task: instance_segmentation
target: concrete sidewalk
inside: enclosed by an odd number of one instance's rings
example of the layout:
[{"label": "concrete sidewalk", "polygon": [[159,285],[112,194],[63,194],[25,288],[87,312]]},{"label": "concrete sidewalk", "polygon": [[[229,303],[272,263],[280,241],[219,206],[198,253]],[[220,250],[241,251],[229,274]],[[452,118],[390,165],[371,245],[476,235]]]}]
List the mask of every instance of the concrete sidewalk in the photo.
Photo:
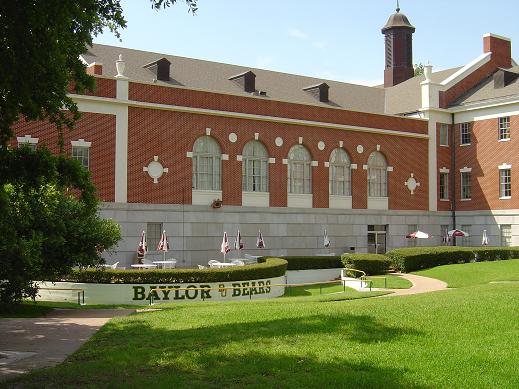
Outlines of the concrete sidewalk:
[{"label": "concrete sidewalk", "polygon": [[130,309],[54,309],[44,317],[26,318],[0,319],[0,381],[25,373],[31,370],[54,366],[64,361],[66,357],[74,352],[102,326],[115,316],[125,316],[135,311]]},{"label": "concrete sidewalk", "polygon": [[400,273],[395,274],[410,281],[414,285],[408,289],[378,289],[381,290],[389,290],[394,292],[380,297],[387,297],[396,296],[409,295],[432,292],[442,290],[448,289],[448,285],[444,282],[439,280],[427,277],[420,276],[412,274]]}]

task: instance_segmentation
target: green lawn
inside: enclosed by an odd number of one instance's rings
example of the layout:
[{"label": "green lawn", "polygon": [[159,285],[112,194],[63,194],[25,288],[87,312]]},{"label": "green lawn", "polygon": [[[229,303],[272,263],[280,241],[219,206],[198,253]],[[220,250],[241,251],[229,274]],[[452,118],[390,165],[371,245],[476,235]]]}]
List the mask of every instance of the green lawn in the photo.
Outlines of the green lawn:
[{"label": "green lawn", "polygon": [[[164,310],[113,319],[63,364],[54,368],[35,372],[11,383],[11,387],[85,387],[222,388],[444,388],[519,388],[519,335],[517,320],[519,313],[519,284],[482,284],[451,290],[419,295],[334,302],[341,293],[321,296],[283,298],[274,300],[163,305]],[[514,261],[506,261],[509,266],[502,269],[506,274],[516,265]],[[501,267],[504,262],[488,263]]]},{"label": "green lawn", "polygon": [[481,262],[462,264],[438,266],[434,268],[413,272],[415,274],[442,280],[448,283],[448,287],[456,288],[482,284],[486,284],[492,281],[519,281],[519,259],[490,262]]},{"label": "green lawn", "polygon": [[367,279],[372,281],[372,288],[378,288],[399,289],[407,289],[412,287],[412,283],[404,278],[395,275],[389,274],[388,275],[380,276],[367,277]]}]

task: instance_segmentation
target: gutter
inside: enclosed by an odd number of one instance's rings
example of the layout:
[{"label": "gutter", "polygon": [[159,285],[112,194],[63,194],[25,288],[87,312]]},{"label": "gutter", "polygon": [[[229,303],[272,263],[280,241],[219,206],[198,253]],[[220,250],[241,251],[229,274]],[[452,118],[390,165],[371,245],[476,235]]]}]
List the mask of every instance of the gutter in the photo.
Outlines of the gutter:
[{"label": "gutter", "polygon": [[[451,113],[451,173],[452,171],[451,180],[451,188],[450,192],[451,200],[451,209],[452,229],[456,229],[456,179],[457,175],[455,170],[456,166],[456,159],[455,134],[455,130],[454,123],[455,125],[454,113]],[[456,240],[453,236],[452,241],[452,245],[456,247]]]}]

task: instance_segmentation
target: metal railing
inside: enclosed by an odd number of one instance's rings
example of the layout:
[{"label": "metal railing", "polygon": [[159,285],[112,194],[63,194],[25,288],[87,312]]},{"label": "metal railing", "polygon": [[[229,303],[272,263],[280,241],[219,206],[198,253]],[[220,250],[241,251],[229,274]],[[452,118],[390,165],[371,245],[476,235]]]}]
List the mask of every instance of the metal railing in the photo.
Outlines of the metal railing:
[{"label": "metal railing", "polygon": [[80,288],[55,288],[41,287],[37,289],[40,290],[48,290],[67,291],[77,291],[78,295],[77,294],[77,299],[78,305],[85,305],[85,293],[84,289]]}]

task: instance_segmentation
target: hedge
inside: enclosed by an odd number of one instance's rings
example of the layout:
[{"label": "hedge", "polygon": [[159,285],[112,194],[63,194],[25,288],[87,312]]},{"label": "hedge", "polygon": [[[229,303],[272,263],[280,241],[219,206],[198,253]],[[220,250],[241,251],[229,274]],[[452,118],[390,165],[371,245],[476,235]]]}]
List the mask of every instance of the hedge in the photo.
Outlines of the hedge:
[{"label": "hedge", "polygon": [[288,262],[287,270],[298,270],[319,269],[323,269],[342,268],[341,256],[282,256],[278,258],[282,258]]},{"label": "hedge", "polygon": [[98,269],[76,270],[61,281],[85,283],[126,284],[171,283],[205,283],[249,280],[271,278],[277,277],[285,275],[287,267],[287,261],[280,258],[268,258],[264,262],[256,264],[243,266],[238,266],[216,269],[211,268],[205,269],[183,269],[161,270],[136,270]]},{"label": "hedge", "polygon": [[[388,269],[390,264],[390,260],[384,255],[380,254],[346,254],[341,255],[341,261],[345,268],[350,268],[364,271],[368,275],[372,275],[385,274]],[[353,276],[357,276],[356,272],[351,272]]]},{"label": "hedge", "polygon": [[519,247],[465,247],[449,246],[447,247],[400,248],[389,251],[386,255],[391,261],[392,266],[397,270],[404,272],[408,272],[416,270],[429,268],[442,265],[480,261],[485,261],[502,260],[514,258],[519,258]]}]

